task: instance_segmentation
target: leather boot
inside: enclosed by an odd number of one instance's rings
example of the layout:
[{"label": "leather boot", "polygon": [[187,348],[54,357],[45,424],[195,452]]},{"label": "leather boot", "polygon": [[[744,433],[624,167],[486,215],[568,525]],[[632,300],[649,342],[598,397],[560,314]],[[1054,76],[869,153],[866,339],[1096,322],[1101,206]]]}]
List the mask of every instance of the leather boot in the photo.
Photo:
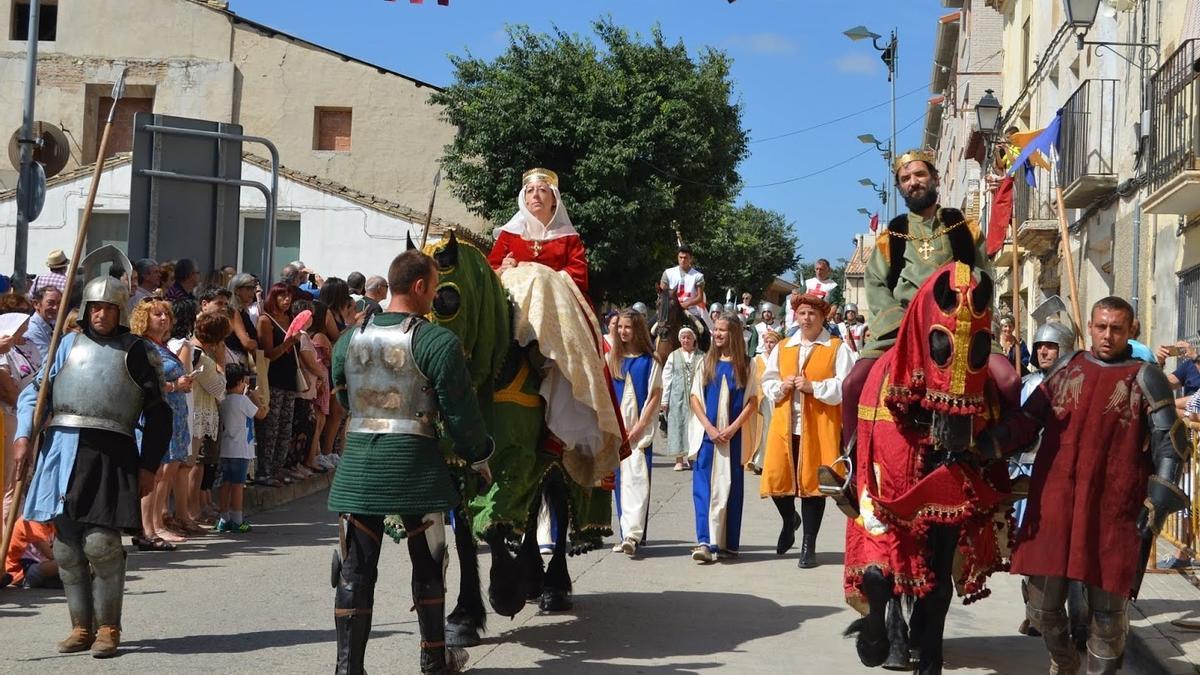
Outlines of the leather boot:
[{"label": "leather boot", "polygon": [[445,630],[444,585],[441,580],[420,582],[413,580],[413,598],[418,620],[420,637],[420,672],[424,674],[440,674],[454,671],[448,670]]},{"label": "leather boot", "polygon": [[802,538],[802,542],[798,566],[802,569],[809,569],[817,567],[815,548],[815,537],[806,535]]},{"label": "leather boot", "polygon": [[1039,610],[1027,605],[1027,614],[1030,624],[1041,632],[1051,659],[1049,674],[1054,675],[1076,675],[1080,664],[1080,658],[1070,639],[1067,615],[1063,609],[1047,611]]},{"label": "leather boot", "polygon": [[785,555],[794,545],[797,531],[801,524],[801,518],[795,507],[794,499],[790,497],[777,497],[772,498],[781,516],[781,528],[777,542],[776,555]]},{"label": "leather boot", "polygon": [[59,642],[57,648],[59,653],[75,653],[84,651],[90,648],[96,639],[95,633],[88,627],[76,625],[66,639]]},{"label": "leather boot", "polygon": [[334,612],[337,643],[337,662],[335,670],[336,675],[359,675],[364,673],[365,652],[372,624],[373,598],[373,584],[364,599],[361,587],[356,594],[355,584],[342,581],[335,593],[335,608]]},{"label": "leather boot", "polygon": [[91,655],[97,659],[111,658],[117,655],[120,642],[120,629],[118,626],[106,625],[101,625],[97,631],[95,640],[91,647]]}]

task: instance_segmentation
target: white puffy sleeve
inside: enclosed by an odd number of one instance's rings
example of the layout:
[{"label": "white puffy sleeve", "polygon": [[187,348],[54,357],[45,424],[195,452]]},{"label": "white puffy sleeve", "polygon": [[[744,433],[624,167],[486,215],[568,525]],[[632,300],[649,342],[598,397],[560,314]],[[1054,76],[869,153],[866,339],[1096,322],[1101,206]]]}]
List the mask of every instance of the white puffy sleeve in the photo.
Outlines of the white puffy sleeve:
[{"label": "white puffy sleeve", "polygon": [[776,404],[784,398],[783,388],[783,384],[780,378],[779,360],[782,350],[778,345],[766,359],[765,371],[762,375],[761,386],[761,394]]}]

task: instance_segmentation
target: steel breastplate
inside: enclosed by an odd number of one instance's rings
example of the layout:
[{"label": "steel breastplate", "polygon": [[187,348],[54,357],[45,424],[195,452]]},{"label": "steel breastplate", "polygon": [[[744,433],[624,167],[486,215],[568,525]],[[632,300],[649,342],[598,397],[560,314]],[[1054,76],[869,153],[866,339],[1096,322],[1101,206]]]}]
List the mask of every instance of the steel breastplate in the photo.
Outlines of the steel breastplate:
[{"label": "steel breastplate", "polygon": [[351,413],[347,431],[359,433],[401,433],[435,437],[438,408],[436,394],[428,379],[418,368],[413,353],[413,340],[423,320],[417,317],[409,317],[400,324],[387,327],[370,324],[360,331],[356,329],[347,348],[344,368]]},{"label": "steel breastplate", "polygon": [[132,436],[143,407],[144,393],[129,373],[127,362],[129,349],[141,338],[127,333],[102,342],[94,340],[82,333],[77,336],[63,365],[53,380],[51,426],[105,430]]}]

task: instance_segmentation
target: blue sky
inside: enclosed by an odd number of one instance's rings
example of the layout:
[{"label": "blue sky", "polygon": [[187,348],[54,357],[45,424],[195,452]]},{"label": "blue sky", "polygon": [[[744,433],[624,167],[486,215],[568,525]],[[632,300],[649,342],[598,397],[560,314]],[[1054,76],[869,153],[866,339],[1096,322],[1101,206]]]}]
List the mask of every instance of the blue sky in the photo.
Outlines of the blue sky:
[{"label": "blue sky", "polygon": [[726,51],[733,60],[732,76],[751,140],[750,155],[739,168],[746,186],[785,181],[838,165],[813,177],[768,187],[746,187],[738,199],[783,213],[796,230],[804,259],[850,257],[853,233],[866,230],[867,222],[857,208],[881,209],[877,196],[857,181],[867,176],[881,184],[887,172],[880,154],[855,138],[868,132],[885,141],[890,132],[890,106],[886,104],[840,122],[773,140],[762,140],[803,129],[889,101],[890,93],[885,67],[869,41],[851,42],[841,32],[860,23],[884,36],[897,27],[900,39],[896,121],[898,137],[901,150],[921,144],[937,17],[951,11],[935,0],[752,0],[641,0],[532,3],[497,0],[454,0],[444,7],[431,0],[416,6],[405,0],[233,0],[229,7],[240,15],[434,84],[449,84],[453,72],[447,55],[467,52],[489,60],[504,51],[504,24],[526,24],[539,31],[556,25],[567,32],[590,33],[590,22],[605,13],[632,30],[644,33],[657,21],[669,39],[681,39],[693,53],[706,44]]}]

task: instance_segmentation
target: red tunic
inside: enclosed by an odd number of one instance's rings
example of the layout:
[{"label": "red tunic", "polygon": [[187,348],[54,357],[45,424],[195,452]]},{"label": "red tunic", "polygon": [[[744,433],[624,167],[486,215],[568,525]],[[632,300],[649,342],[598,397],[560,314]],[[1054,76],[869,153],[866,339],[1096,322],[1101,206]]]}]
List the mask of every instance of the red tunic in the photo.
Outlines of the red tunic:
[{"label": "red tunic", "polygon": [[1152,366],[1135,359],[1106,364],[1087,352],[1080,352],[1043,382],[1026,403],[1022,414],[1006,424],[1013,432],[1012,441],[1033,440],[1044,422],[1044,431],[1033,469],[1028,506],[1018,537],[1011,570],[1017,574],[1055,576],[1078,580],[1123,597],[1129,597],[1138,565],[1141,540],[1135,524],[1145,498],[1152,463],[1145,449],[1149,438],[1149,404],[1137,379],[1140,369]]},{"label": "red tunic", "polygon": [[[588,268],[584,247],[580,237],[576,234],[559,237],[538,243],[527,240],[518,235],[500,230],[488,258],[489,262],[494,269],[498,269],[505,256],[511,253],[517,262],[537,262],[545,265],[556,271],[566,271],[585,295],[588,293]],[[539,246],[535,251],[535,243]]]}]

